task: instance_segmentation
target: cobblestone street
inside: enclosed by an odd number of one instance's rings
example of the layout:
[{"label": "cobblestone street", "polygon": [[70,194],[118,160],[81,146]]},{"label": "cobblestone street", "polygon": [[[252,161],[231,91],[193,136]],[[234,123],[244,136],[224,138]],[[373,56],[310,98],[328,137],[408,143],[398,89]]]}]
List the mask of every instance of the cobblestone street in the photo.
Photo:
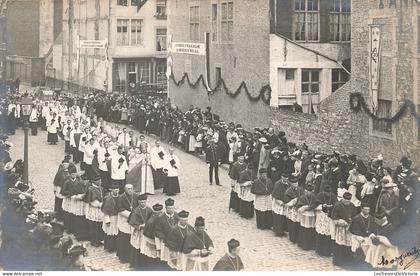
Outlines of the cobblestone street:
[{"label": "cobblestone street", "polygon": [[[227,241],[231,238],[235,238],[241,241],[241,255],[247,270],[264,270],[268,271],[285,270],[339,270],[340,268],[332,265],[331,258],[320,257],[313,251],[308,252],[301,250],[295,245],[291,244],[287,238],[275,237],[272,231],[263,231],[256,228],[255,219],[247,220],[241,218],[235,213],[229,213],[228,206],[230,189],[228,176],[226,170],[221,170],[220,176],[222,187],[209,185],[207,177],[207,165],[201,160],[176,148],[175,152],[180,159],[182,168],[180,174],[181,194],[173,197],[178,211],[184,209],[190,212],[190,223],[194,222],[196,216],[205,216],[207,230],[215,245],[215,253],[212,259],[211,267],[225,253]],[[64,142],[60,141],[57,146],[49,146],[46,141],[46,132],[41,132],[36,136],[30,136],[29,159],[29,177],[35,188],[35,199],[38,203],[38,208],[44,208],[53,209],[54,199],[52,182],[58,166],[64,155]],[[94,270],[128,270],[128,265],[121,264],[115,255],[107,253],[101,248],[94,248],[89,246],[89,255],[84,262]],[[11,154],[13,159],[22,158],[23,154],[23,130],[17,130],[16,135],[9,138],[14,144]],[[158,202],[163,204],[166,197],[159,190],[156,195],[149,197],[148,204],[152,205]],[[149,142],[153,142],[153,138],[148,138]]]}]

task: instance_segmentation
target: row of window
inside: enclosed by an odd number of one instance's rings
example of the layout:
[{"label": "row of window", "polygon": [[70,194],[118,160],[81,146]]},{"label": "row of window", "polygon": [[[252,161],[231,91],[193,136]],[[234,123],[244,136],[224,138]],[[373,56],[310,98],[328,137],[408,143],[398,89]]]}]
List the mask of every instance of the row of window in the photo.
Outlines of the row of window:
[{"label": "row of window", "polygon": [[[142,33],[143,21],[140,19],[117,19],[117,35],[116,39],[117,45],[121,46],[125,46],[132,45],[130,46],[140,45],[143,43],[142,38]],[[156,51],[166,51],[167,45],[167,32],[166,28],[156,28]]]},{"label": "row of window", "polygon": [[126,92],[129,86],[132,86],[138,84],[150,84],[154,83],[160,85],[166,86],[167,82],[166,73],[166,63],[157,63],[155,66],[155,70],[153,70],[153,63],[149,60],[144,60],[144,61],[121,63],[117,62],[113,64],[113,81],[114,91],[121,92]]},{"label": "row of window", "polygon": [[[161,18],[166,18],[167,14],[167,0],[156,0],[156,17]],[[136,6],[137,8],[139,0],[117,0],[117,5],[122,6]]]},{"label": "row of window", "polygon": [[[294,0],[293,19],[293,38],[297,41],[319,41],[320,25],[320,9],[319,0]],[[211,7],[211,37],[213,42],[233,42],[234,10],[234,4],[233,0],[213,0]],[[329,0],[329,32],[331,41],[350,41],[351,37],[351,0]],[[191,4],[189,7],[189,29],[191,41],[200,41],[200,8],[199,4]]]},{"label": "row of window", "polygon": [[[293,28],[294,30],[294,39],[298,41],[319,41],[320,23],[319,25],[320,17],[320,9],[319,0],[294,0]],[[329,31],[331,41],[350,41],[351,37],[351,0],[329,0]]]}]

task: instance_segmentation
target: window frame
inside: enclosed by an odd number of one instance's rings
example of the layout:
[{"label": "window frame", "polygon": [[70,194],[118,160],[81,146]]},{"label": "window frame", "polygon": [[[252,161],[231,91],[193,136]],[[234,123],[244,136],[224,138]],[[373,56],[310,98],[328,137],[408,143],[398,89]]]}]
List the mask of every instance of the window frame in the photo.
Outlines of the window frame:
[{"label": "window frame", "polygon": [[[338,43],[342,42],[347,43],[351,41],[351,0],[329,0],[330,5],[329,16],[329,38],[331,42]],[[349,1],[348,5],[349,9],[348,11],[344,11],[344,2]],[[336,1],[340,1],[339,7],[339,11],[336,11],[335,8]],[[338,22],[334,22],[336,18]],[[345,30],[343,33],[343,25]],[[337,34],[339,39],[336,39]],[[343,38],[344,34],[347,37]]]},{"label": "window frame", "polygon": [[[167,18],[167,0],[156,0],[156,16],[157,18],[161,18],[163,19]],[[162,8],[164,8],[164,13],[159,13],[159,9]],[[161,4],[164,3],[164,5]]]},{"label": "window frame", "polygon": [[152,75],[151,62],[148,60],[140,60],[138,63],[137,61],[138,79],[138,83],[139,81],[140,85],[143,85],[143,78],[144,78],[140,73],[143,68],[142,69],[142,65],[146,65],[145,68],[147,73],[147,79],[146,84],[150,84],[154,81],[152,79]]},{"label": "window frame", "polygon": [[[167,28],[165,27],[158,27],[156,28],[155,37],[155,50],[158,52],[166,52],[167,50]],[[162,48],[162,43],[161,44],[161,48],[159,51],[158,48],[159,38],[164,38],[164,42],[165,42],[163,45],[164,45]],[[165,35],[161,34],[159,34],[157,33],[161,30],[165,30]]]},{"label": "window frame", "polygon": [[[320,94],[321,82],[321,69],[307,69],[305,68],[301,70],[301,95],[318,95]],[[312,79],[312,74],[313,72],[317,72],[318,74],[318,80],[317,82],[313,82]],[[312,87],[312,85],[314,85],[317,84],[318,86],[318,90],[317,92],[313,92],[311,91]],[[309,73],[308,77],[308,81],[304,81],[303,78],[304,72],[308,72]],[[308,92],[303,92],[303,85],[308,85]]]},{"label": "window frame", "polygon": [[[375,119],[371,119],[371,126],[372,134],[379,136],[386,137],[393,137],[394,133],[394,131],[393,124],[389,122],[377,121]],[[378,99],[378,107],[377,116],[380,117],[385,117],[389,118],[392,116],[393,108],[393,102],[392,100],[382,99]],[[384,116],[384,114],[379,114],[380,110],[380,104],[385,102],[390,104],[389,109],[387,112],[388,114]],[[389,126],[390,130],[389,132],[383,130],[381,124],[384,125],[388,125],[387,129]]]},{"label": "window frame", "polygon": [[[129,28],[131,33],[130,23],[130,19],[122,18],[117,18],[116,25],[117,29],[116,31],[117,35],[116,40],[116,45],[119,46],[129,46],[131,42],[130,37],[129,30],[128,32]],[[123,40],[124,34],[126,35],[126,41],[124,44]],[[126,31],[124,32],[122,28],[126,27]],[[126,24],[125,26],[122,24],[119,24],[125,22]],[[120,30],[121,28],[121,32]]]},{"label": "window frame", "polygon": [[[218,1],[211,3],[211,42],[215,43],[219,42],[219,12],[220,8],[219,7]],[[216,7],[216,16],[214,19],[214,7]]]},{"label": "window frame", "polygon": [[[130,46],[134,46],[143,45],[143,20],[141,19],[130,19]],[[138,26],[136,26],[136,32],[133,32],[133,21],[138,22],[140,22],[140,25]],[[134,44],[133,42],[133,33],[135,33],[136,40]],[[138,31],[138,27],[139,27],[140,32]],[[141,41],[138,41],[139,40]]]},{"label": "window frame", "polygon": [[[220,42],[226,44],[232,44],[234,40],[234,1],[232,0],[222,0],[220,4],[220,13],[219,11],[220,17],[219,15],[220,21]],[[223,17],[223,6],[226,5],[226,18]],[[224,39],[224,31],[228,32],[227,33],[227,39]],[[229,5],[231,5],[231,14],[229,14],[230,8],[229,10]],[[231,24],[231,34],[229,31],[229,27]],[[224,29],[224,25],[225,23],[225,27]]]},{"label": "window frame", "polygon": [[[331,92],[333,93],[336,91],[346,83],[349,81],[349,75],[343,69],[339,68],[333,68],[331,71]],[[333,76],[335,71],[338,72],[338,80],[336,81],[335,82]],[[344,80],[343,77],[345,75],[347,76],[347,80]],[[334,85],[338,85],[338,86],[334,91]]]},{"label": "window frame", "polygon": [[[190,41],[199,42],[200,40],[200,7],[199,3],[191,3],[189,6],[189,39]],[[192,18],[192,14],[191,13],[193,8],[197,9],[197,16],[196,18]],[[196,35],[197,37],[192,37],[193,32],[192,27],[192,26],[196,26],[193,28],[197,28],[198,29],[193,31],[197,31],[197,34],[194,34],[194,36]]]},{"label": "window frame", "polygon": [[[293,40],[299,42],[320,42],[320,1],[318,0],[314,0],[317,4],[317,10],[308,10],[308,2],[313,0],[294,0],[293,3],[293,13],[292,17],[293,35]],[[310,39],[307,38],[309,37],[308,26],[310,25],[308,20],[307,18],[311,13],[311,17],[315,14],[317,19],[315,20],[317,20],[316,25],[317,23],[317,35],[316,33],[317,38],[316,40]],[[304,32],[304,39],[298,39],[296,38],[297,28],[298,18],[302,15],[303,15],[304,29],[303,34]],[[304,1],[305,10],[297,10],[296,8],[297,2],[302,3],[301,1]],[[316,23],[312,23],[312,25],[314,24]]]},{"label": "window frame", "polygon": [[[131,0],[117,0],[117,6],[120,6],[125,7],[129,6],[129,2],[130,4]],[[121,4],[121,2],[125,2],[125,6],[124,4]]]}]

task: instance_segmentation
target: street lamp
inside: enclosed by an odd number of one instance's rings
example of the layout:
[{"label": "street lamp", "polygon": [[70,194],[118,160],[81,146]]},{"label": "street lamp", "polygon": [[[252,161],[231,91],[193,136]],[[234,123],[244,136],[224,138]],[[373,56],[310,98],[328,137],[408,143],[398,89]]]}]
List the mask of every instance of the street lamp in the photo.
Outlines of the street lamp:
[{"label": "street lamp", "polygon": [[31,113],[32,109],[33,102],[32,101],[29,97],[24,97],[26,98],[23,98],[20,104],[21,104],[21,108],[24,121],[24,174],[23,178],[24,184],[28,185],[29,183],[28,178],[29,180],[28,173],[29,175],[28,164],[28,141],[29,121],[29,117]]}]

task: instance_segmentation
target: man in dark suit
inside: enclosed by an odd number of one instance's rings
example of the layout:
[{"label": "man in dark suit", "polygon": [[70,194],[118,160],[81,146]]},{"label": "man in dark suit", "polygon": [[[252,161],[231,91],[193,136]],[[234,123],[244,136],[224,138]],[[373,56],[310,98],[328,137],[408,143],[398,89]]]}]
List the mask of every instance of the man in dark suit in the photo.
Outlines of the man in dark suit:
[{"label": "man in dark suit", "polygon": [[219,166],[221,162],[221,157],[218,151],[217,145],[214,140],[213,138],[209,139],[209,145],[206,150],[206,162],[208,163],[209,169],[209,181],[211,186],[213,183],[213,172],[214,170],[215,182],[216,180],[216,185],[221,186],[219,179],[219,173],[218,175],[219,170]]}]

